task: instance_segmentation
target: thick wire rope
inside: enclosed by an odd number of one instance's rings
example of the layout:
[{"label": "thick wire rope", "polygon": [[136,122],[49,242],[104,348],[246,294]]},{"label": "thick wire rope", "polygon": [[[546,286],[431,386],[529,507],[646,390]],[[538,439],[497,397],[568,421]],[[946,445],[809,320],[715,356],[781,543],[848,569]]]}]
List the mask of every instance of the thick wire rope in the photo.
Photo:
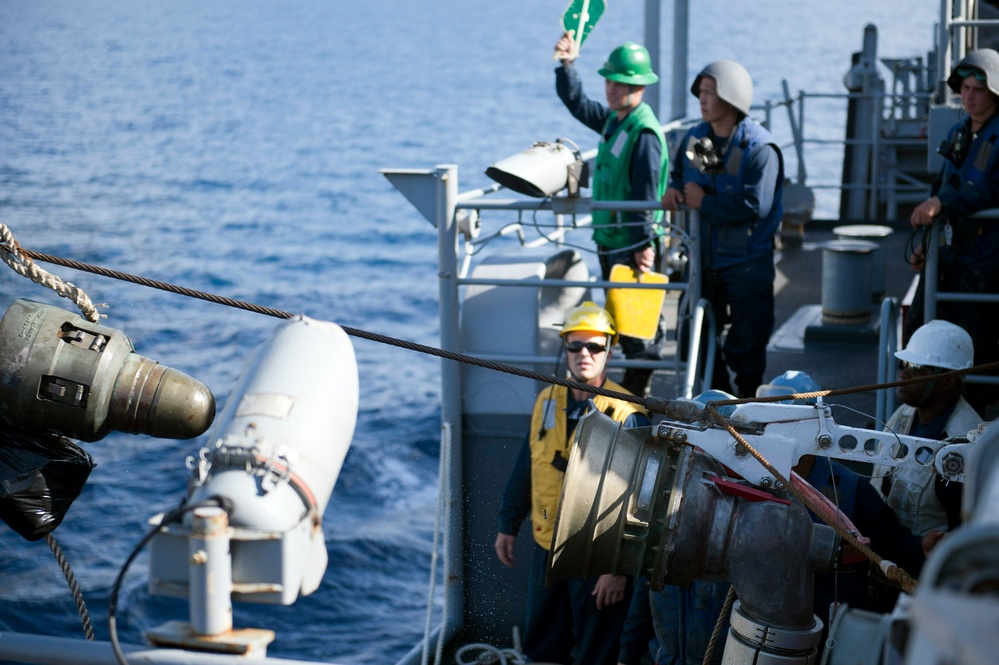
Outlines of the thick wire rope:
[{"label": "thick wire rope", "polygon": [[91,620],[81,590],[73,572],[60,547],[51,532],[44,537],[66,579],[69,586],[80,617],[85,637],[89,641],[95,640],[95,636]]},{"label": "thick wire rope", "polygon": [[[587,385],[582,383],[471,356],[346,326],[340,325],[341,329],[351,336],[485,368],[517,375],[522,377],[561,385],[639,404],[645,403],[641,398]],[[281,319],[290,319],[296,317],[293,313],[159,281],[68,259],[22,249],[23,253],[33,259],[165,291]]]},{"label": "thick wire rope", "polygon": [[[346,326],[339,325],[348,335],[455,361],[583,391],[641,405],[652,413],[669,415],[671,408],[670,400],[662,400],[652,396],[642,397],[610,390],[513,366]],[[231,307],[282,319],[293,319],[296,315],[289,312],[171,284],[72,260],[22,249],[23,253],[28,257],[66,267]],[[953,370],[930,377],[921,377],[856,387],[777,396],[748,398],[715,402],[720,406],[741,404],[751,402],[776,402],[791,399],[804,399],[851,394],[926,382],[932,378],[938,379],[999,369],[999,361],[960,370]]]}]

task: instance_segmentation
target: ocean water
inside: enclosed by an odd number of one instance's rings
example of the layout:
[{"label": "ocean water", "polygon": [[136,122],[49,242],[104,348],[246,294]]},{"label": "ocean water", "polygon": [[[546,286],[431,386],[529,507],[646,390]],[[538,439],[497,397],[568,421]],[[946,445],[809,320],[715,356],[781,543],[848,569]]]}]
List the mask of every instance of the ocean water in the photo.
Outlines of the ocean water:
[{"label": "ocean water", "polygon": [[[133,3],[122,0],[0,1],[0,217],[24,247],[425,344],[438,344],[435,231],[377,171],[383,167],[429,168],[444,163],[458,164],[462,190],[485,185],[484,167],[537,141],[568,137],[588,149],[594,138],[565,112],[554,95],[551,54],[565,2],[502,3],[479,0],[439,0],[432,2],[314,0]],[[361,395],[357,432],[323,521],[331,560],[320,590],[291,607],[236,605],[235,625],[275,629],[270,655],[344,663],[387,663],[400,658],[422,635],[435,512],[440,394],[437,359],[356,339]],[[690,77],[714,58],[740,59],[754,76],[758,100],[779,95],[782,78],[795,90],[840,92],[851,52],[859,49],[864,24],[878,24],[882,56],[926,56],[938,7],[934,0],[703,2],[691,7]],[[184,461],[205,443],[113,434],[86,447],[99,464],[56,535],[81,584],[99,639],[107,639],[106,615],[110,586],[151,516],[178,503],[188,478]],[[106,314],[105,324],[127,333],[140,353],[200,379],[224,402],[247,354],[279,324],[274,319],[53,266],[43,266],[84,289]],[[62,576],[43,542],[28,543],[0,524],[0,630],[79,635],[79,622]],[[134,563],[119,602],[119,633],[124,642],[140,642],[143,630],[188,614],[181,602],[147,596],[144,554]],[[608,51],[624,40],[642,41],[641,2],[616,0],[584,46],[580,67],[587,89],[598,98],[602,85],[596,71]],[[4,269],[0,284],[3,307],[19,296],[73,309],[72,304]],[[843,110],[832,106],[808,112],[817,135],[842,136]],[[806,154],[810,176],[833,181],[840,171],[836,154]],[[663,53],[668,56],[672,4],[664,3]]]}]

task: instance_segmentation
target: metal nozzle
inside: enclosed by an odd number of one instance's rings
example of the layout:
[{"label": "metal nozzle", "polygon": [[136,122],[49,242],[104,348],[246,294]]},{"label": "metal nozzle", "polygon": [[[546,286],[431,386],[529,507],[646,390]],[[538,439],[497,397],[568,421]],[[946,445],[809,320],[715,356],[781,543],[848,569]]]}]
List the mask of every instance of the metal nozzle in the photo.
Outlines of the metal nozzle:
[{"label": "metal nozzle", "polygon": [[85,441],[98,441],[111,430],[169,438],[193,438],[205,432],[215,417],[215,402],[212,393],[203,383],[137,354],[129,338],[119,331],[89,322],[65,310],[19,298],[9,307],[0,324],[0,415],[12,425],[23,429],[57,433]]},{"label": "metal nozzle", "polygon": [[110,401],[107,424],[110,429],[128,433],[142,433],[161,438],[189,439],[197,437],[206,431],[213,421],[215,413],[215,402],[213,394],[204,384],[174,369],[166,367],[145,357],[132,353],[127,356],[117,375]]}]

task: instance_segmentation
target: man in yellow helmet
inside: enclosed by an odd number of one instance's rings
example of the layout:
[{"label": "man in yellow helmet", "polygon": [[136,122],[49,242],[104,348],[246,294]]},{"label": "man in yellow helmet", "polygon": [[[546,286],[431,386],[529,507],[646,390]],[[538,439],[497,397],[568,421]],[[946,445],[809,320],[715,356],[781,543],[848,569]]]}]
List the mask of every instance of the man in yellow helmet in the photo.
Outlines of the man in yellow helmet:
[{"label": "man in yellow helmet", "polygon": [[[576,425],[592,407],[631,428],[651,425],[647,414],[639,405],[598,395],[583,390],[554,385],[541,391],[534,407],[530,429],[504,491],[495,548],[500,561],[511,568],[514,563],[514,541],[522,523],[530,513],[534,540],[530,565],[523,651],[534,662],[562,663],[581,662],[590,665],[612,665],[617,662],[621,629],[627,616],[633,585],[627,576],[604,575],[568,580],[546,589],[546,571],[564,475]],[[577,382],[626,394],[627,390],[607,379],[607,367],[616,331],[611,315],[593,302],[586,302],[569,312],[561,333],[570,375]]]},{"label": "man in yellow helmet", "polygon": [[[598,72],[605,80],[606,105],[586,97],[574,63],[579,49],[570,34],[563,34],[554,48],[561,64],[556,70],[556,90],[560,99],[575,118],[601,136],[593,171],[592,199],[602,201],[658,201],[665,191],[668,168],[668,151],[664,134],[652,108],[642,100],[645,88],[660,80],[653,70],[649,53],[645,47],[629,41],[614,49]],[[594,209],[592,216],[593,238],[597,246],[603,280],[608,280],[613,266],[619,264],[628,266],[640,273],[659,270],[663,260],[663,210],[626,212]],[[652,341],[621,335],[620,342],[625,356],[630,359],[659,360],[666,327],[665,320],[661,315],[657,333]],[[631,391],[643,395],[649,391],[652,375],[651,369],[628,368],[621,383]]]}]

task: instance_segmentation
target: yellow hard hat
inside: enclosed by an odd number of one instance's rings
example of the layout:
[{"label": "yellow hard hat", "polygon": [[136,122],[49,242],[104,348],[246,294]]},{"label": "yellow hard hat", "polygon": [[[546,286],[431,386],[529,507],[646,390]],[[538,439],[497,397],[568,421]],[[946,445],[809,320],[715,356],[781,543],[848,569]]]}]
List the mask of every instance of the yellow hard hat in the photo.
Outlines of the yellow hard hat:
[{"label": "yellow hard hat", "polygon": [[612,337],[616,337],[616,329],[613,317],[603,308],[591,301],[586,301],[568,312],[560,334],[563,337],[573,331],[589,331],[606,334]]}]

